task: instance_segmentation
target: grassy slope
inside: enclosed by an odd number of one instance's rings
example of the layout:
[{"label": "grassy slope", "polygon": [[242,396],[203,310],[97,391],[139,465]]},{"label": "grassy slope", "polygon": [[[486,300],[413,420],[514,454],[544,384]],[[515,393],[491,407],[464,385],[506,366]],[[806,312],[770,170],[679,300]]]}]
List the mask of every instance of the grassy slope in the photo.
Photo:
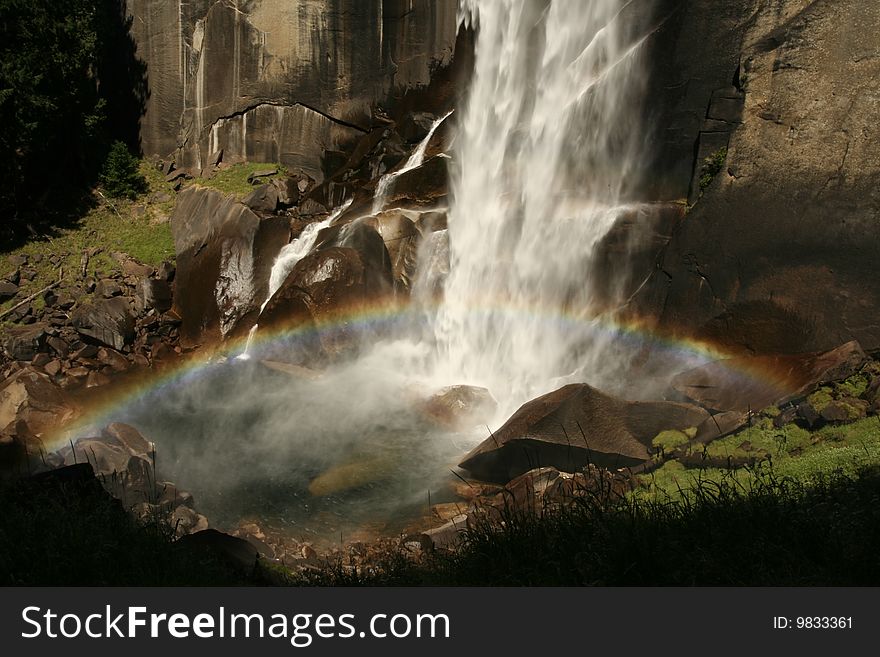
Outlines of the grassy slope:
[{"label": "grassy slope", "polygon": [[[134,200],[109,200],[95,193],[95,206],[81,217],[41,239],[35,239],[13,250],[0,250],[0,276],[13,268],[6,262],[6,255],[28,255],[30,262],[28,267],[37,270],[37,277],[32,281],[21,280],[21,291],[17,297],[0,305],[0,313],[32,294],[58,279],[59,267],[67,274],[79,274],[83,250],[98,248],[102,251],[91,258],[88,267],[88,274],[100,278],[120,269],[119,263],[110,256],[115,251],[123,252],[144,263],[155,266],[164,261],[174,259],[174,245],[169,218],[175,205],[175,193],[162,174],[151,163],[143,161],[140,168],[148,182],[149,192]],[[246,180],[252,172],[272,168],[284,170],[277,164],[248,163],[233,166],[220,171],[212,177],[198,180],[199,185],[214,188],[241,198],[255,188]],[[62,257],[58,265],[50,263],[50,256]],[[35,262],[34,256],[43,257],[39,263]]]}]

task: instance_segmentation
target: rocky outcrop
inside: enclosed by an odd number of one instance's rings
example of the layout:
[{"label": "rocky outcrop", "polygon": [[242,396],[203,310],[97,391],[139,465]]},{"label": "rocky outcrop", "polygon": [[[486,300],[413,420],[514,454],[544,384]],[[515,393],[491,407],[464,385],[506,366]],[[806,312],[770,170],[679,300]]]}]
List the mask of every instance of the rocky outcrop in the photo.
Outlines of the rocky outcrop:
[{"label": "rocky outcrop", "polygon": [[171,221],[177,257],[175,308],[182,319],[181,338],[185,343],[196,344],[227,337],[249,329],[254,321],[242,321],[246,318],[253,319],[268,294],[268,281],[272,262],[289,237],[289,221],[283,217],[271,216],[261,217],[231,196],[226,196],[213,189],[190,187],[180,193]]},{"label": "rocky outcrop", "polygon": [[[757,353],[792,353],[825,350],[855,338],[868,350],[880,348],[880,281],[875,272],[880,253],[880,200],[876,183],[880,170],[880,152],[875,145],[880,108],[873,100],[880,92],[880,7],[854,0],[686,3],[671,24],[681,29],[675,36],[674,62],[658,61],[666,76],[681,76],[679,114],[667,116],[670,130],[679,116],[679,137],[701,153],[728,146],[717,176],[703,179],[703,194],[697,187],[703,162],[681,155],[676,161],[691,161],[690,199],[697,200],[666,249],[651,280],[642,289],[632,309],[637,316],[654,317],[662,330],[710,340],[734,351]],[[703,140],[716,140],[705,149]]]},{"label": "rocky outcrop", "polygon": [[746,356],[723,360],[679,374],[672,381],[672,388],[685,398],[713,411],[756,412],[770,406],[779,406],[791,400],[804,397],[824,383],[844,380],[858,372],[869,359],[857,342],[851,342],[829,352],[803,355]]},{"label": "rocky outcrop", "polygon": [[499,429],[466,456],[459,466],[479,478],[503,483],[535,467],[553,466],[572,473],[591,463],[603,467],[620,468],[635,465],[650,458],[650,449],[653,439],[660,433],[669,429],[682,430],[696,427],[709,417],[706,411],[693,405],[668,402],[629,402],[609,396],[585,384],[571,384],[526,403]]},{"label": "rocky outcrop", "polygon": [[376,105],[387,105],[408,91],[429,85],[434,71],[450,63],[456,40],[456,0],[317,0],[200,0],[157,3],[149,0],[127,0],[139,56],[146,62],[150,93],[142,126],[142,143],[145,154],[176,157],[179,166],[201,170],[222,151],[223,160],[279,161],[307,172],[319,181],[323,176],[323,152],[343,149],[373,125]]}]

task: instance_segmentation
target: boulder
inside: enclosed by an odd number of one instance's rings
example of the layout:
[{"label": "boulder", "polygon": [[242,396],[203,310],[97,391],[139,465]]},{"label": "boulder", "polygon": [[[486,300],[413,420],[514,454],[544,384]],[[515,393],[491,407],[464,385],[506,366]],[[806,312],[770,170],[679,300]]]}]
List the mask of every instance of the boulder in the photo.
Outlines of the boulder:
[{"label": "boulder", "polygon": [[261,185],[247,196],[241,202],[255,212],[260,213],[274,213],[278,207],[279,203],[279,195],[278,188],[273,183],[267,183]]},{"label": "boulder", "polygon": [[435,120],[434,116],[427,112],[409,112],[400,123],[397,130],[402,139],[409,144],[416,144],[420,142],[427,136],[431,129]]},{"label": "boulder", "polygon": [[421,234],[413,221],[401,211],[385,211],[376,216],[374,220],[377,230],[384,242],[391,264],[392,274],[396,289],[403,290],[409,290],[417,271]]},{"label": "boulder", "polygon": [[15,284],[9,281],[4,280],[0,280],[0,303],[5,302],[15,297],[19,291],[19,287]]},{"label": "boulder", "polygon": [[429,398],[422,406],[422,412],[431,422],[445,428],[457,430],[488,424],[492,419],[497,410],[497,403],[487,388],[463,385],[458,385],[445,388]]},{"label": "boulder", "polygon": [[248,183],[253,184],[259,184],[259,179],[276,175],[279,171],[275,168],[265,168],[263,169],[255,170],[248,175],[247,179]]},{"label": "boulder", "polygon": [[139,309],[143,311],[154,309],[161,313],[165,312],[171,309],[172,305],[172,293],[171,286],[166,280],[150,278],[141,279],[137,292],[137,304]]},{"label": "boulder", "polygon": [[150,456],[155,450],[155,445],[144,437],[138,430],[131,426],[123,423],[112,423],[101,431],[102,438],[111,443],[117,444],[127,449],[133,454],[146,457]]},{"label": "boulder", "polygon": [[177,274],[175,280],[174,307],[181,318],[181,343],[188,346],[236,335],[249,329],[256,320],[256,314],[267,297],[269,275],[273,261],[289,237],[288,221],[283,217],[260,218],[247,206],[213,189],[190,187],[180,193],[171,221],[177,257]]},{"label": "boulder", "polygon": [[23,421],[34,434],[40,434],[71,419],[74,415],[74,408],[63,392],[48,376],[29,367],[25,367],[7,378],[0,383],[0,430],[15,422]]},{"label": "boulder", "polygon": [[443,155],[438,155],[428,159],[420,166],[403,173],[394,179],[393,187],[388,191],[385,207],[391,207],[399,205],[412,206],[427,206],[438,205],[444,201],[448,192],[448,166],[449,158]]},{"label": "boulder", "polygon": [[850,342],[828,352],[797,355],[757,356],[744,356],[718,361],[677,375],[672,382],[673,390],[688,399],[714,411],[757,412],[769,406],[778,406],[805,396],[823,384],[843,380],[856,373],[869,359],[857,342]]},{"label": "boulder", "polygon": [[109,348],[101,347],[98,351],[96,356],[99,362],[110,367],[113,371],[122,372],[128,369],[130,365],[129,361],[119,352]]},{"label": "boulder", "polygon": [[247,541],[215,530],[206,528],[178,539],[177,545],[181,548],[191,550],[200,554],[208,554],[221,559],[237,570],[249,574],[253,572],[259,557],[257,549]]},{"label": "boulder", "polygon": [[351,224],[331,226],[319,234],[316,250],[298,262],[282,285],[267,303],[259,318],[259,332],[268,332],[297,328],[300,334],[296,345],[290,345],[297,354],[287,358],[335,358],[356,349],[364,337],[362,330],[350,321],[353,315],[391,300],[393,288],[391,268],[383,240],[373,227],[362,221]]},{"label": "boulder", "polygon": [[118,283],[111,279],[105,279],[97,282],[95,289],[95,294],[101,297],[108,298],[119,296],[122,294],[122,289]]},{"label": "boulder", "polygon": [[130,305],[128,299],[124,297],[114,297],[107,299],[100,299],[82,304],[74,311],[71,317],[71,324],[81,336],[94,340],[106,346],[120,350],[133,341],[135,334],[135,322],[130,310]]},{"label": "boulder", "polygon": [[689,404],[666,402],[630,402],[607,395],[586,384],[571,384],[524,404],[502,427],[470,452],[459,466],[484,480],[504,483],[534,468],[552,466],[572,473],[591,463],[602,467],[619,468],[634,466],[650,458],[652,441],[660,432],[671,429],[680,430],[697,427],[710,416],[705,410]]},{"label": "boulder", "polygon": [[47,333],[47,325],[42,323],[36,323],[28,326],[8,328],[5,332],[3,345],[6,355],[13,360],[30,361],[40,352],[44,350],[49,337]]},{"label": "boulder", "polygon": [[67,466],[82,463],[89,463],[106,490],[128,507],[154,499],[156,495],[152,461],[146,456],[135,454],[125,446],[111,443],[102,438],[84,438],[76,441],[70,446],[62,448],[59,453]]}]

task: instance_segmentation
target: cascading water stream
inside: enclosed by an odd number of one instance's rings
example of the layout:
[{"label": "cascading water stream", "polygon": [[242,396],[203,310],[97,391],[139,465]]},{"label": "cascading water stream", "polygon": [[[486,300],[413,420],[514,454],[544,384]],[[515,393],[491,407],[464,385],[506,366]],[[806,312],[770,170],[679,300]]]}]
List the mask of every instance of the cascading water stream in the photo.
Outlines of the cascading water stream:
[{"label": "cascading water stream", "polygon": [[372,213],[377,214],[383,210],[389,193],[393,187],[395,180],[401,175],[421,166],[424,162],[425,155],[429,144],[438,128],[454,111],[454,109],[434,121],[429,131],[401,168],[382,176],[377,184],[372,207]]},{"label": "cascading water stream", "polygon": [[622,0],[461,0],[461,21],[477,24],[476,63],[468,99],[459,122],[449,218],[450,270],[435,324],[439,378],[488,386],[508,413],[528,399],[572,380],[598,382],[603,344],[590,283],[590,272],[596,247],[623,211],[641,151],[641,105],[644,77],[639,55],[643,35],[636,34],[620,13],[633,3]]},{"label": "cascading water stream", "polygon": [[[329,226],[350,207],[353,199],[348,199],[331,213],[327,218],[319,222],[313,222],[305,227],[299,237],[283,247],[274,261],[270,274],[267,296],[260,308],[260,314],[264,310],[269,301],[282,285],[296,264],[310,253],[314,247],[321,230]],[[259,325],[255,324],[249,331],[244,351],[237,358],[241,360],[248,360],[250,348]]]}]

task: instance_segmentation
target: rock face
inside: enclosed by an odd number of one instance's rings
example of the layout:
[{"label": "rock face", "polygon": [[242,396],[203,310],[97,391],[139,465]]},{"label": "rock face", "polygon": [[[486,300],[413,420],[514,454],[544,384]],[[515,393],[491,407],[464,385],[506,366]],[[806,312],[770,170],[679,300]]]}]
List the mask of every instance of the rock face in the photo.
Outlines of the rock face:
[{"label": "rock face", "polygon": [[268,292],[268,280],[272,262],[289,237],[288,221],[281,217],[259,217],[245,205],[212,189],[192,187],[180,193],[171,221],[177,257],[175,308],[182,319],[181,338],[185,343],[194,344],[226,337],[248,329],[252,323],[242,321],[246,316],[254,319]]},{"label": "rock face", "polygon": [[[669,54],[657,63],[668,109],[665,121],[667,162],[693,162],[689,189],[682,189],[683,171],[678,171],[678,194],[699,198],[697,184],[701,162],[685,157],[681,147],[704,154],[725,146],[729,149],[721,170],[677,230],[650,281],[642,289],[634,306],[635,315],[656,317],[661,329],[710,340],[735,350],[756,353],[793,353],[825,350],[855,338],[867,351],[880,347],[880,281],[875,272],[880,257],[880,193],[876,184],[880,170],[880,149],[876,148],[880,106],[874,100],[880,93],[880,5],[852,0],[803,2],[792,0],[730,2],[685,3],[665,27]],[[679,98],[671,98],[669,89],[680,89]]]},{"label": "rock face", "polygon": [[150,93],[140,135],[145,155],[176,156],[178,166],[201,170],[222,150],[223,161],[277,161],[303,170],[316,180],[323,179],[322,156],[325,150],[338,150],[371,127],[373,106],[430,83],[433,70],[450,62],[456,39],[456,0],[203,0],[168,2],[127,0],[139,56],[147,63]]},{"label": "rock face", "polygon": [[[282,286],[269,301],[259,318],[259,332],[271,332],[285,328],[300,329],[292,347],[299,347],[285,352],[286,356],[310,361],[315,357],[336,357],[356,347],[362,337],[354,321],[358,313],[390,299],[392,287],[391,273],[386,253],[384,260],[370,259],[367,252],[353,248],[332,246],[320,249],[307,256],[297,264]],[[381,239],[377,236],[378,246],[384,249]]]},{"label": "rock face", "polygon": [[629,402],[609,396],[585,384],[571,384],[526,403],[496,432],[467,455],[460,465],[478,478],[504,483],[533,468],[551,466],[570,472],[576,471],[589,463],[610,468],[629,467],[650,458],[649,447],[656,436],[667,429],[683,430],[696,427],[709,417],[706,411],[696,406],[667,402]]},{"label": "rock face", "polygon": [[741,357],[720,361],[680,374],[673,379],[672,386],[680,394],[706,408],[716,411],[757,412],[771,405],[777,406],[810,393],[823,383],[843,380],[856,373],[869,358],[855,341],[828,352],[819,354]]}]

